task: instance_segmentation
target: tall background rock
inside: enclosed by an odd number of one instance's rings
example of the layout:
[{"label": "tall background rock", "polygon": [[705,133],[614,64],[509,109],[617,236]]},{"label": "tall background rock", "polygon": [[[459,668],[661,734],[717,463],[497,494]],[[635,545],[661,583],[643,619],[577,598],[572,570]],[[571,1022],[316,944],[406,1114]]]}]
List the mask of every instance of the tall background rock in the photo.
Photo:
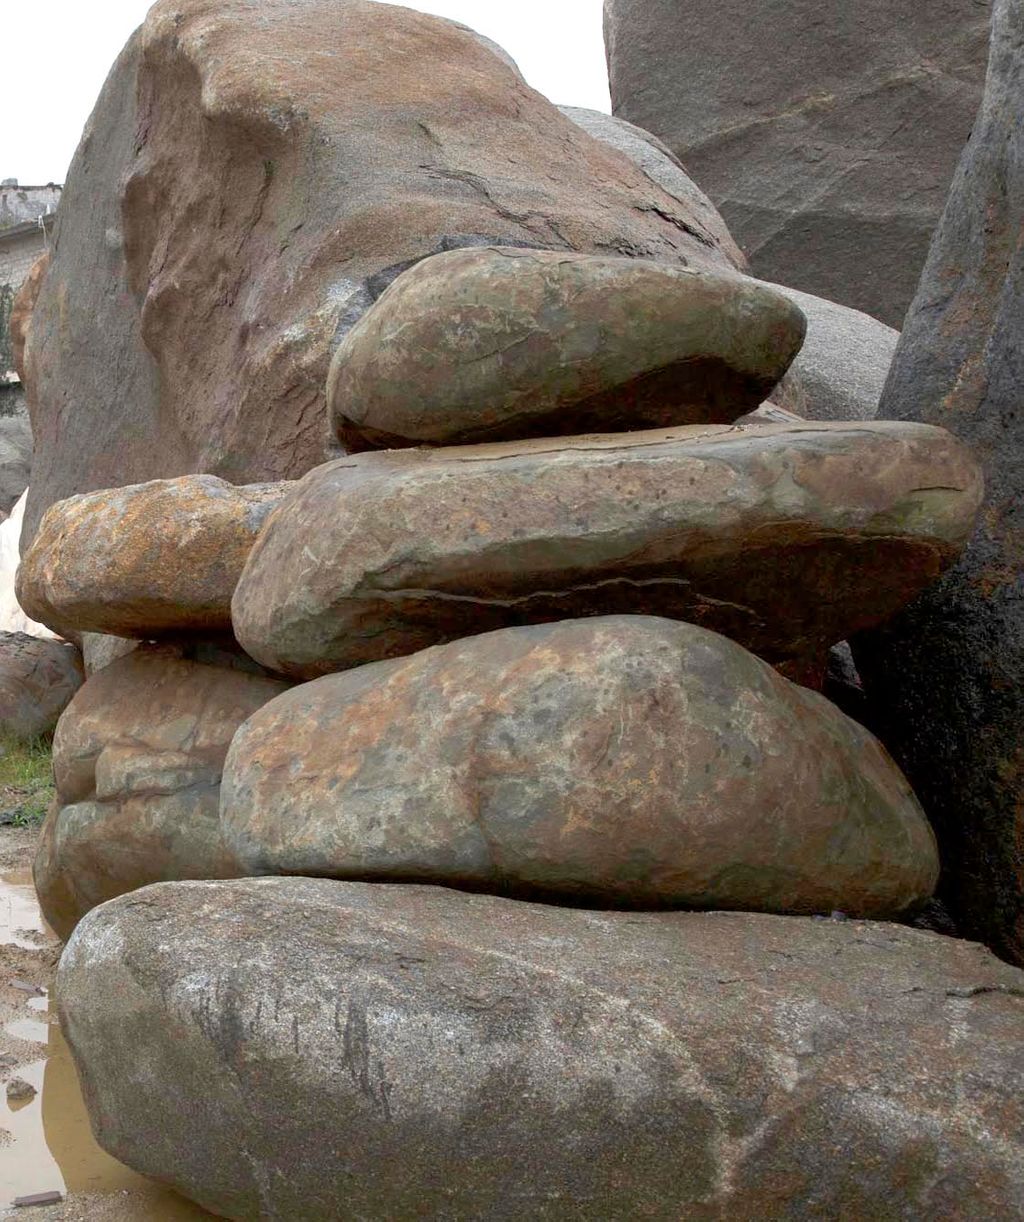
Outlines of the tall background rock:
[{"label": "tall background rock", "polygon": [[735,260],[686,202],[673,197],[619,152],[593,139],[524,83],[515,68],[465,27],[404,8],[345,0],[160,0],[114,65],[69,172],[51,257],[27,332],[24,366],[38,450],[25,526],[27,543],[47,505],[73,493],[202,471],[241,483],[297,476],[324,460],[327,437],[324,385],[328,361],[341,336],[400,270],[426,255],[459,246],[494,244],[615,253],[731,270]]},{"label": "tall background rock", "polygon": [[1024,414],[1024,4],[1021,0],[996,0],[992,52],[983,106],[962,160],[883,394],[880,415],[944,425],[972,445],[986,473],[987,494],[976,534],[957,566],[881,635],[859,643],[857,653],[883,735],[906,770],[935,825],[943,851],[946,893],[964,933],[983,938],[1006,957],[1024,963]]},{"label": "tall background rock", "polygon": [[660,136],[717,205],[757,276],[857,308],[898,328],[912,296],[957,160],[979,104],[987,47],[989,0],[759,0],[605,0],[606,36],[614,113]]}]

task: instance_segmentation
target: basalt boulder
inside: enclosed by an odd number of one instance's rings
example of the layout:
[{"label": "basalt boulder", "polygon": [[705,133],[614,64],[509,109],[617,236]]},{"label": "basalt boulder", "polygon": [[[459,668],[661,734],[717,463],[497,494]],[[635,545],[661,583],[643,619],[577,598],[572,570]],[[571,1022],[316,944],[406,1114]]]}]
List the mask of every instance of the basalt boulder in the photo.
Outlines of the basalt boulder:
[{"label": "basalt boulder", "polygon": [[327,392],[333,427],[346,450],[431,444],[451,444],[731,421],[757,407],[778,384],[801,345],[805,327],[803,314],[784,296],[749,279],[619,257],[567,255],[563,252],[487,248],[446,253],[424,260],[398,278],[346,336],[332,360]]},{"label": "basalt boulder", "polygon": [[221,791],[222,835],[246,873],[439,883],[536,897],[563,896],[599,903],[897,916],[930,897],[939,871],[933,835],[908,785],[876,740],[819,695],[789,682],[740,646],[694,625],[649,617],[619,616],[507,629],[327,677],[294,688],[258,710],[238,731],[228,754]]},{"label": "basalt boulder", "polygon": [[881,633],[857,643],[857,657],[876,724],[918,787],[944,848],[944,893],[959,927],[1013,960],[1024,964],[1024,545],[1024,389],[1024,6],[1017,0],[999,0],[995,7],[991,61],[984,102],[957,175],[898,349],[881,408],[885,416],[941,424],[971,443],[986,476],[986,499],[974,534],[961,559],[938,584]]},{"label": "basalt boulder", "polygon": [[495,50],[463,26],[399,6],[352,0],[222,0],[159,0],[113,66],[70,168],[54,233],[52,261],[40,287],[27,340],[25,366],[38,451],[26,528],[27,543],[49,504],[75,493],[204,471],[239,484],[296,477],[327,458],[325,383],[330,358],[340,339],[401,269],[428,255],[463,246],[502,244],[653,258],[679,266],[731,268],[733,257],[687,205],[661,188],[622,154],[590,137],[532,89]]},{"label": "basalt boulder", "polygon": [[61,1026],[73,1050],[95,1134],[110,1154],[227,1218],[467,1218],[610,1219],[1019,1217],[1024,1207],[1024,975],[973,944],[894,925],[735,913],[691,914],[589,912],[430,888],[274,878],[160,885],[102,906],[81,923],[63,955],[56,989]]},{"label": "basalt boulder", "polygon": [[0,632],[0,733],[25,742],[53,732],[60,716],[82,684],[84,677],[81,655],[76,647],[68,642],[40,638],[20,632]]},{"label": "basalt boulder", "polygon": [[287,492],[288,483],[235,487],[206,474],[81,494],[51,506],[21,564],[17,580],[18,599],[29,615],[59,632],[68,629],[126,637],[146,637],[175,632],[230,632],[230,600],[247,556],[266,518]]},{"label": "basalt boulder", "polygon": [[249,715],[288,686],[281,681],[239,668],[197,662],[180,649],[144,645],[92,675],[63,715],[53,739],[56,802],[44,826],[34,868],[35,883],[45,917],[59,936],[66,937],[80,917],[95,905],[146,884],[169,879],[230,877],[239,873],[222,841],[219,828],[219,788],[224,758],[233,735]]},{"label": "basalt boulder", "polygon": [[898,328],[910,302],[962,148],[971,131],[984,80],[991,5],[988,0],[950,0],[929,4],[914,0],[777,0],[756,4],[742,0],[605,0],[605,33],[614,113],[660,136],[714,201],[757,275],[863,311]]},{"label": "basalt boulder", "polygon": [[308,678],[500,627],[611,613],[655,614],[697,622],[733,638],[774,663],[817,656],[857,628],[877,624],[913,598],[955,558],[971,530],[981,491],[979,471],[966,448],[942,429],[896,423],[828,424],[807,422],[798,426],[715,427],[348,456],[308,474],[279,506],[250,554],[231,604],[235,634],[245,650],[270,670]]}]

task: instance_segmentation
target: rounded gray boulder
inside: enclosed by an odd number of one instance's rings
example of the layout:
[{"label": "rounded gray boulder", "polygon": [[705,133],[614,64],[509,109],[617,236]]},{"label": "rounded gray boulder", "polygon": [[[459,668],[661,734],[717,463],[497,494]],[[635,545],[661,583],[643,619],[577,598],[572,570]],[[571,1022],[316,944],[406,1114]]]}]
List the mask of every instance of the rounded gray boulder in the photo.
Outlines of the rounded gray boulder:
[{"label": "rounded gray boulder", "polygon": [[427,888],[283,878],[158,885],[104,905],[82,921],[64,953],[56,989],[62,1029],[72,1047],[96,1137],[112,1155],[230,1219],[447,1218],[499,1219],[862,1218],[1012,1218],[1024,1213],[1024,974],[968,943],[895,926],[761,915],[586,912]]}]

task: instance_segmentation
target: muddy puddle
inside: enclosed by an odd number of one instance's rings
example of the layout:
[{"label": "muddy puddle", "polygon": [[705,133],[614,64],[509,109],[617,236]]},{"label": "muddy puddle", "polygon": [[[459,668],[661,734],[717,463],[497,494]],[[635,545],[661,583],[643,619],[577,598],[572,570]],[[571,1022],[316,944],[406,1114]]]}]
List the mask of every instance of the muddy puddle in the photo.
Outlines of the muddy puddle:
[{"label": "muddy puddle", "polygon": [[[0,982],[16,1000],[1,1026],[9,1047],[18,1048],[17,1056],[5,1056],[5,1080],[20,1079],[35,1089],[14,1100],[0,1087],[0,1178],[0,1216],[31,1218],[65,1216],[37,1208],[11,1208],[16,1197],[55,1191],[70,1198],[68,1217],[90,1218],[90,1209],[71,1205],[80,1194],[93,1199],[117,1196],[130,1203],[123,1217],[158,1221],[207,1219],[212,1217],[188,1201],[138,1175],[103,1152],[93,1139],[70,1052],[61,1033],[47,988],[38,984],[39,970],[26,962],[23,980],[8,971],[9,954],[4,963],[5,978]],[[38,950],[54,941],[42,919],[28,870],[0,875],[0,947]]]}]

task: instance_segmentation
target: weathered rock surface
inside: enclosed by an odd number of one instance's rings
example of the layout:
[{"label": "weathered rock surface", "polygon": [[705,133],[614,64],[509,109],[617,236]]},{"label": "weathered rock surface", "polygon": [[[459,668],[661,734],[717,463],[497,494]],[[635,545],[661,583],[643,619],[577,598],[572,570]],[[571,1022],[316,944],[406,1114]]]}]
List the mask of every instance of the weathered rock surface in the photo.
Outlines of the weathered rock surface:
[{"label": "weathered rock surface", "polygon": [[651,133],[621,118],[585,108],[559,106],[561,113],[595,138],[618,150],[640,167],[647,176],[698,217],[704,230],[712,235],[715,241],[739,269],[746,269],[746,259],[734,241],[723,219],[704,191],[690,178],[681,162],[664,143]]},{"label": "weathered rock surface", "polygon": [[801,309],[807,321],[805,342],[787,373],[771,399],[808,419],[843,421],[875,419],[900,333],[862,312],[779,285],[771,285]]},{"label": "weathered rock surface", "polygon": [[348,456],[309,474],[275,513],[250,554],[232,602],[235,634],[245,650],[270,670],[305,678],[411,652],[447,640],[518,624],[614,613],[658,614],[693,621],[722,632],[774,662],[815,655],[856,628],[878,623],[912,598],[950,563],[971,530],[981,491],[977,469],[966,448],[944,431],[909,424],[803,424],[798,427],[708,428]]},{"label": "weathered rock surface", "polygon": [[113,67],[70,170],[55,231],[52,263],[40,287],[26,351],[26,370],[39,453],[26,529],[28,542],[48,504],[76,493],[205,470],[237,484],[296,477],[326,458],[325,385],[328,364],[339,339],[401,270],[424,256],[460,246],[498,244],[641,256],[683,265],[731,268],[731,257],[691,212],[618,152],[594,140],[523,82],[518,73],[466,28],[410,9],[358,0],[263,0],[256,21],[250,0],[159,0]]},{"label": "weathered rock surface", "polygon": [[59,632],[63,628],[130,637],[185,631],[230,631],[230,600],[247,555],[269,514],[289,490],[289,483],[234,487],[215,477],[198,475],[78,495],[51,506],[21,564],[17,584],[18,600],[29,614]]},{"label": "weathered rock surface", "polygon": [[80,917],[97,904],[146,884],[169,879],[226,877],[238,873],[220,837],[218,812],[221,769],[231,738],[242,723],[264,703],[287,689],[285,682],[235,669],[202,664],[180,656],[175,649],[144,645],[91,676],[60,721],[54,739],[55,804],[45,824],[34,868],[35,882],[45,917],[59,936],[66,937]]},{"label": "weathered rock surface", "polygon": [[38,638],[21,632],[0,631],[0,732],[25,742],[53,732],[59,717],[83,682],[84,675],[81,657],[75,646],[65,642]]},{"label": "weathered rock surface", "polygon": [[398,278],[346,336],[331,362],[327,396],[334,429],[346,449],[389,448],[430,443],[450,444],[730,421],[757,407],[777,385],[801,345],[805,327],[803,315],[786,297],[749,279],[621,257],[568,255],[562,252],[488,248],[450,252],[424,260]]},{"label": "weathered rock surface", "polygon": [[61,1025],[74,1052],[95,1132],[108,1152],[228,1218],[585,1218],[1012,1218],[1024,1210],[1024,975],[972,944],[892,925],[741,914],[653,914],[588,912],[426,888],[283,879],[162,885],[105,905],[80,924],[61,961],[57,992]]},{"label": "weathered rock surface", "polygon": [[24,353],[25,345],[32,314],[41,285],[49,265],[51,254],[49,249],[34,262],[14,299],[9,322],[14,368],[24,382]]},{"label": "weathered rock surface", "polygon": [[980,98],[988,38],[989,0],[952,0],[924,5],[918,0],[789,0],[753,6],[746,0],[604,0],[613,110],[663,139],[717,205],[757,275],[860,309],[897,328],[903,320]]},{"label": "weathered rock surface", "polygon": [[1024,381],[1024,66],[1024,8],[1018,0],[999,0],[995,10],[992,57],[984,103],[962,161],[899,347],[882,406],[883,415],[941,423],[972,444],[985,472],[987,493],[977,530],[961,560],[948,575],[882,634],[859,644],[857,657],[880,729],[915,781],[944,846],[945,894],[958,925],[970,936],[983,938],[1002,954],[1024,963],[1024,535],[1024,415],[1021,410]]},{"label": "weathered rock surface", "polygon": [[620,615],[503,630],[302,684],[263,707],[241,727],[230,748],[220,795],[224,839],[246,873],[439,883],[521,895],[577,897],[602,902],[892,917],[925,902],[938,879],[938,859],[931,830],[906,782],[877,741],[817,694],[790,683],[740,646],[688,623]]},{"label": "weathered rock surface", "polygon": [[30,422],[27,416],[19,413],[0,417],[0,512],[8,516],[28,486],[32,467],[33,441]]}]

